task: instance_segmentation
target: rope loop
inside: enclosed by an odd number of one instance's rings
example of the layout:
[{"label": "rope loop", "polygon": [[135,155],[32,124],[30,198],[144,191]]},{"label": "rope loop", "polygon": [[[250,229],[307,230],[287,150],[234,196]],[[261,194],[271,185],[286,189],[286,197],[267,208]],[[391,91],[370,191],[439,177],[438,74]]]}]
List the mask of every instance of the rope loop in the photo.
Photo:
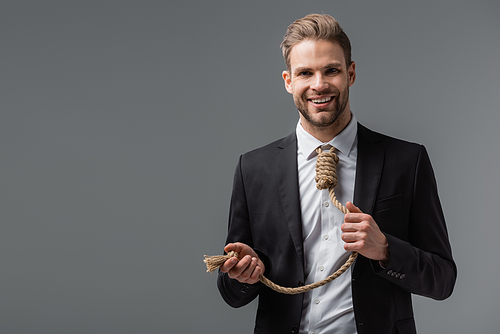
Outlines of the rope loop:
[{"label": "rope loop", "polygon": [[[329,152],[324,152],[320,147],[315,150],[318,154],[316,166],[316,175],[315,180],[317,189],[321,190],[328,189],[330,198],[335,207],[345,214],[350,211],[341,203],[337,199],[334,192],[334,188],[338,183],[336,170],[339,159],[332,146]],[[303,293],[324,285],[334,280],[346,271],[354,262],[358,255],[358,252],[352,252],[345,264],[335,272],[323,280],[308,285],[293,288],[280,286],[271,281],[263,275],[259,275],[259,280],[264,284],[275,291],[285,294],[296,294]],[[224,262],[233,257],[238,257],[238,253],[234,252],[230,252],[226,255],[210,256],[205,255],[204,261],[207,266],[207,272],[212,272],[224,264]]]}]

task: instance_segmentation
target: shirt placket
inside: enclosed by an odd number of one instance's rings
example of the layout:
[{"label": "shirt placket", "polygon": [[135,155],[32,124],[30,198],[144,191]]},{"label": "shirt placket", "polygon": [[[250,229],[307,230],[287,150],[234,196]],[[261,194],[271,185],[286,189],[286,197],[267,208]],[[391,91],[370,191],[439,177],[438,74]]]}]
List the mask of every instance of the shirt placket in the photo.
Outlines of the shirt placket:
[{"label": "shirt placket", "polygon": [[[331,251],[332,225],[332,221],[333,217],[332,212],[332,205],[329,195],[328,190],[321,190],[320,203],[320,208],[321,216],[320,220],[321,224],[321,233],[319,243],[320,245],[316,260],[316,266],[314,270],[315,281],[319,281],[325,279],[328,275],[330,265],[329,260],[333,255]],[[310,322],[311,326],[310,330],[313,332],[317,332],[316,324],[321,323],[324,311],[325,304],[323,298],[325,294],[326,285],[312,291],[311,305],[314,310],[311,314]]]}]

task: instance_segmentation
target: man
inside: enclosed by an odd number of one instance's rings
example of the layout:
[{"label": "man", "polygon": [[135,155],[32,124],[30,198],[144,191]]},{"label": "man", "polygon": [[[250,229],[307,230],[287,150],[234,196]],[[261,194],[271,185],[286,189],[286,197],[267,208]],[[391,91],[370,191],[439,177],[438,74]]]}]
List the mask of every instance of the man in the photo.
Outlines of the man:
[{"label": "man", "polygon": [[[356,80],[355,64],[351,59],[350,41],[337,22],[331,16],[312,14],[296,21],[289,27],[282,43],[282,48],[287,68],[283,75],[286,90],[293,96],[300,118],[295,131],[287,137],[241,156],[235,174],[231,203],[226,251],[237,251],[239,256],[226,261],[219,272],[218,287],[224,300],[233,307],[243,306],[260,296],[254,333],[411,333],[416,333],[411,301],[412,293],[440,300],[448,297],[452,292],[457,276],[431,165],[424,147],[378,134],[360,125],[350,110],[349,89]],[[350,213],[344,214],[331,205],[327,190],[315,189],[316,147],[333,148],[340,159],[337,167],[338,181],[335,191],[340,202],[345,204]],[[324,279],[339,268],[354,250],[359,253],[356,263],[333,282],[304,294],[288,295],[277,293],[260,283],[258,277],[263,274],[277,284],[288,287],[300,286]]]}]

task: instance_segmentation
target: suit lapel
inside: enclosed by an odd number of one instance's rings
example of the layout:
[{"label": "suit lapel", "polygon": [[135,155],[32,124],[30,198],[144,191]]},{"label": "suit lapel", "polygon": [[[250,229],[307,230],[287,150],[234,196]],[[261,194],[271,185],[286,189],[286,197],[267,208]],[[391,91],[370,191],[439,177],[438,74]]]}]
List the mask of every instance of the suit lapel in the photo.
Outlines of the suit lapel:
[{"label": "suit lapel", "polygon": [[372,215],[380,181],[385,154],[385,149],[381,142],[381,137],[358,123],[358,153],[356,169],[356,173],[354,195],[354,204],[360,208],[365,213]]},{"label": "suit lapel", "polygon": [[279,195],[279,199],[289,231],[299,259],[304,265],[303,251],[301,214],[298,184],[297,159],[297,144],[295,131],[282,141],[279,145],[277,154],[275,155],[274,168],[276,182]]},{"label": "suit lapel", "polygon": [[[290,234],[300,261],[304,264],[303,246],[302,237],[302,223],[298,184],[297,159],[297,144],[295,132],[294,132],[281,141],[278,147],[278,151],[274,157],[274,171],[279,195],[279,199]],[[367,214],[372,214],[377,194],[381,176],[385,154],[385,149],[380,136],[358,123],[358,154],[356,172],[354,195],[354,204]]]}]

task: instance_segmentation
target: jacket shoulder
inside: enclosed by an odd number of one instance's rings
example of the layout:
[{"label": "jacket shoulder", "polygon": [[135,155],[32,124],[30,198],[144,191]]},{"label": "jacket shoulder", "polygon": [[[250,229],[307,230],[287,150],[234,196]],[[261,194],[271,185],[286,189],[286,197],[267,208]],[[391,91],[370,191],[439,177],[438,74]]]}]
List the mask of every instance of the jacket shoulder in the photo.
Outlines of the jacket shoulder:
[{"label": "jacket shoulder", "polygon": [[380,143],[384,145],[388,149],[400,150],[402,151],[407,150],[411,152],[416,152],[420,151],[424,147],[421,144],[404,140],[383,134],[372,130],[367,128],[358,122],[358,139],[362,142]]},{"label": "jacket shoulder", "polygon": [[296,138],[295,131],[289,135],[258,148],[252,150],[243,154],[241,158],[245,160],[249,159],[251,160],[256,159],[269,158],[273,156],[282,150],[290,145],[296,144]]}]

